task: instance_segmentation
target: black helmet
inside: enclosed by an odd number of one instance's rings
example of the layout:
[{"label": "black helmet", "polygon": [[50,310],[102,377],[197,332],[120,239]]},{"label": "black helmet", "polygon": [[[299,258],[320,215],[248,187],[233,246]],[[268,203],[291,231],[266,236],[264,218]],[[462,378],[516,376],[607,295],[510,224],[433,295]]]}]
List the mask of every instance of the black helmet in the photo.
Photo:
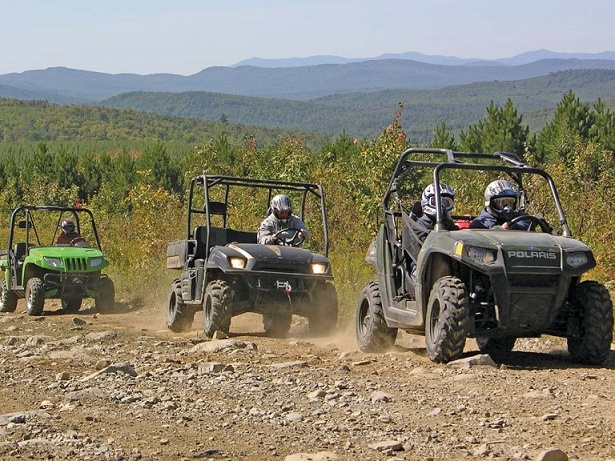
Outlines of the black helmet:
[{"label": "black helmet", "polygon": [[63,230],[64,231],[68,233],[74,232],[75,228],[75,225],[73,221],[69,219],[66,220],[65,220],[61,223],[61,227]]},{"label": "black helmet", "polygon": [[[292,203],[290,198],[286,195],[281,194],[273,197],[271,204],[271,209],[276,218],[283,222],[286,222],[292,213]],[[284,217],[280,217],[280,213],[284,213],[285,212],[288,214]]]},{"label": "black helmet", "polygon": [[513,218],[516,210],[518,200],[520,195],[518,189],[511,181],[505,180],[497,180],[490,183],[485,190],[485,205],[494,217],[509,220]]}]

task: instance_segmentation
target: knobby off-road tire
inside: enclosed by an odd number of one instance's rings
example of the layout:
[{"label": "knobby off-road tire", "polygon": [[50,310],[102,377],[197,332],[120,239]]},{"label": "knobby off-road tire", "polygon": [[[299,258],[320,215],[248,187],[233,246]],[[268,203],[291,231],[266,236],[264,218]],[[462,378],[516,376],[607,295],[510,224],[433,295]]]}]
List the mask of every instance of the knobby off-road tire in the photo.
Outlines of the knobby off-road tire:
[{"label": "knobby off-road tire", "polygon": [[80,310],[82,303],[82,296],[67,296],[61,299],[62,310],[71,313],[76,312]]},{"label": "knobby off-road tire", "polygon": [[602,285],[594,281],[586,281],[576,286],[572,298],[572,302],[574,307],[580,315],[581,321],[581,336],[575,338],[571,337],[567,338],[568,350],[572,359],[577,362],[585,364],[597,365],[603,363],[609,354],[613,337],[613,306],[608,290]]},{"label": "knobby off-road tire", "polygon": [[333,284],[324,281],[316,286],[314,295],[315,303],[313,309],[308,317],[310,334],[315,335],[329,335],[334,332],[337,324],[338,308],[338,298],[336,289]]},{"label": "knobby off-road tire", "polygon": [[99,280],[97,286],[98,296],[95,300],[95,307],[97,312],[102,313],[107,313],[112,311],[114,307],[115,303],[115,290],[113,281],[109,277],[104,277]]},{"label": "knobby off-road tire", "polygon": [[195,311],[183,303],[181,289],[181,280],[175,280],[172,284],[168,294],[166,316],[167,327],[172,331],[178,333],[189,331],[193,323]]},{"label": "knobby off-road tire", "polygon": [[211,338],[217,330],[224,333],[228,333],[230,328],[231,318],[230,311],[230,306],[232,299],[232,289],[226,282],[218,280],[214,280],[207,285],[205,293],[205,297],[203,307],[204,327],[204,331],[207,336]]},{"label": "knobby off-road tire", "polygon": [[292,318],[292,314],[284,313],[278,313],[276,314],[263,314],[263,326],[267,336],[278,338],[283,338],[287,336],[290,329]]},{"label": "knobby off-road tire", "polygon": [[8,291],[7,283],[5,279],[0,279],[0,312],[4,313],[8,313],[13,312],[16,310],[18,299],[15,293],[9,290]]},{"label": "knobby off-road tire", "polygon": [[496,361],[504,358],[510,354],[514,347],[517,339],[513,337],[494,338],[481,336],[477,336],[475,340],[480,351],[491,356]]},{"label": "knobby off-road tire", "polygon": [[425,330],[425,339],[428,356],[432,361],[445,363],[454,360],[460,356],[463,352],[469,327],[469,304],[466,286],[459,278],[447,276],[438,280],[433,286],[428,303]]},{"label": "knobby off-road tire", "polygon": [[360,295],[357,307],[355,325],[355,329],[358,347],[363,351],[368,352],[381,352],[385,351],[394,345],[398,330],[397,328],[391,328],[387,326],[384,316],[379,288],[377,282],[370,282],[362,291]]},{"label": "knobby off-road tire", "polygon": [[27,281],[25,293],[27,313],[32,316],[38,316],[42,315],[45,298],[45,290],[43,282],[39,277],[32,277]]}]

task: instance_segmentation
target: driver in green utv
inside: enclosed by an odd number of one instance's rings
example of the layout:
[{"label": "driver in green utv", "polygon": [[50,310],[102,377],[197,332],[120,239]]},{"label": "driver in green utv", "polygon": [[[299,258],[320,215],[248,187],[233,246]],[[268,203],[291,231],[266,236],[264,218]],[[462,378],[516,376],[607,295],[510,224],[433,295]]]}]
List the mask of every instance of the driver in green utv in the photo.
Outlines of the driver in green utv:
[{"label": "driver in green utv", "polygon": [[62,221],[61,227],[63,232],[56,238],[55,245],[69,245],[76,239],[81,239],[80,234],[76,230],[75,225],[73,221],[69,219]]}]

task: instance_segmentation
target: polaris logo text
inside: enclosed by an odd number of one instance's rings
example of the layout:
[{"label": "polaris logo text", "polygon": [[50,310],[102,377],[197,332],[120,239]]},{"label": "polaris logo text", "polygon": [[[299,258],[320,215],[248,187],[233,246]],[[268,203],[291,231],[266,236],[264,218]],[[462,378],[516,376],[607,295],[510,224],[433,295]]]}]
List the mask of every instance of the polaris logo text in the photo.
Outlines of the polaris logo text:
[{"label": "polaris logo text", "polygon": [[508,257],[511,258],[539,259],[544,259],[553,260],[557,259],[557,253],[553,252],[537,251],[524,251],[522,250],[514,251],[510,250],[512,251],[508,251]]}]

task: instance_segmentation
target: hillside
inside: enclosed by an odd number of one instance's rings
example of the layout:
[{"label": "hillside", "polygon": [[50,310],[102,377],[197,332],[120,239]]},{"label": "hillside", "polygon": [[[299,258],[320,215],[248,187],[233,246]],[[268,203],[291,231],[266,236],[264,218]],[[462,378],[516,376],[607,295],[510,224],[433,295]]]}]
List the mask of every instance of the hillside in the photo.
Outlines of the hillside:
[{"label": "hillside", "polygon": [[[266,68],[249,66],[231,67],[210,67],[190,76],[167,74],[140,75],[132,74],[109,74],[64,68],[60,67],[0,75],[0,85],[32,92],[33,98],[57,102],[64,102],[54,98],[70,98],[84,102],[100,101],[122,93],[136,91],[159,92],[178,92],[201,91],[258,97],[307,100],[330,95],[358,92],[371,92],[392,89],[406,89],[425,90],[478,82],[522,80],[561,71],[577,69],[602,69],[615,70],[615,61],[606,59],[583,60],[575,59],[546,59],[526,64],[509,66],[477,63],[470,65],[440,65],[401,59],[383,59],[370,61],[298,67]],[[9,97],[3,91],[0,86],[0,96]]]},{"label": "hillside", "polygon": [[279,138],[292,137],[304,139],[308,147],[315,148],[324,143],[324,136],[310,133],[298,133],[283,129],[260,127],[215,121],[207,121],[182,117],[174,117],[142,112],[109,108],[78,106],[62,106],[43,102],[0,99],[0,153],[19,144],[46,141],[96,143],[110,143],[117,145],[159,141],[179,143],[191,148],[196,144],[217,139],[224,134],[233,145],[242,145],[247,137],[253,137],[261,147],[273,145]]},{"label": "hillside", "polygon": [[126,108],[167,115],[217,120],[223,115],[233,123],[257,125],[335,135],[343,130],[355,137],[371,137],[380,132],[391,120],[399,102],[405,104],[404,118],[410,137],[426,143],[435,128],[444,121],[452,132],[464,129],[484,116],[486,107],[493,101],[501,106],[510,98],[533,130],[539,130],[565,93],[571,90],[583,101],[594,102],[601,98],[610,106],[615,104],[615,70],[570,70],[518,81],[489,82],[452,86],[434,90],[412,90],[402,89],[363,93],[340,94],[304,101],[247,97],[204,92],[168,93],[135,92],[122,94],[104,101],[100,104],[107,107]]}]

